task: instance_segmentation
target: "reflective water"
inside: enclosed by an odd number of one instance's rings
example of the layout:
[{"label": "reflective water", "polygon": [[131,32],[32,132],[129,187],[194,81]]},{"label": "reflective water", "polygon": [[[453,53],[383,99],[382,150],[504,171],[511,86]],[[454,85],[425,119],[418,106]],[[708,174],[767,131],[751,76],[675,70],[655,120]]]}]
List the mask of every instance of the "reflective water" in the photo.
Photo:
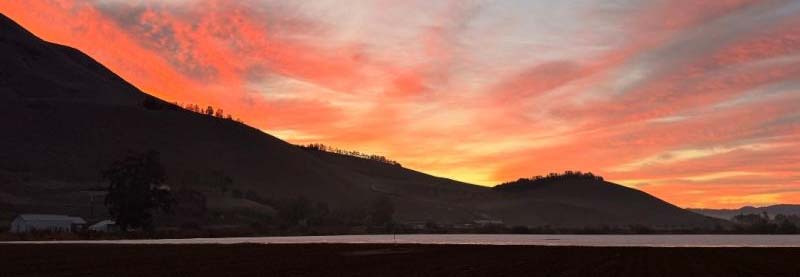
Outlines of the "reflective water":
[{"label": "reflective water", "polygon": [[519,245],[564,246],[635,246],[658,247],[800,247],[800,235],[396,235],[347,235],[343,236],[310,236],[288,237],[249,237],[146,240],[83,241],[60,241],[26,242],[20,243],[99,243],[122,244],[231,244],[244,243],[267,244],[333,243],[390,243],[443,244]]}]

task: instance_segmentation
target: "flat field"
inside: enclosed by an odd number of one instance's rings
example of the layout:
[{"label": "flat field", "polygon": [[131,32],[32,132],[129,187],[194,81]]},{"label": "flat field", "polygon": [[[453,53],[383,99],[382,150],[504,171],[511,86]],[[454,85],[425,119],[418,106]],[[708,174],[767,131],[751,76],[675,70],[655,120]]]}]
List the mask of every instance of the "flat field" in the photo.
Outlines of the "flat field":
[{"label": "flat field", "polygon": [[2,244],[0,248],[0,276],[432,276],[707,276],[800,276],[800,248],[658,248],[636,247],[568,247],[463,245],[437,245],[333,244],[317,244],[147,245],[73,244]]}]

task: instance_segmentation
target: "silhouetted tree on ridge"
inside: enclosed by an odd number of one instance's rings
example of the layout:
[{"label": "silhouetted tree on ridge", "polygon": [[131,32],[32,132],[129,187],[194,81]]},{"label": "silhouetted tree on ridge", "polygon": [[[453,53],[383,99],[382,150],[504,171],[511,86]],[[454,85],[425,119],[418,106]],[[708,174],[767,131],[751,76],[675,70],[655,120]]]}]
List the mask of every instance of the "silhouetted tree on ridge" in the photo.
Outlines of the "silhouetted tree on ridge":
[{"label": "silhouetted tree on ridge", "polygon": [[377,155],[371,154],[367,154],[356,151],[350,151],[327,146],[323,144],[317,143],[313,143],[306,145],[298,145],[298,147],[307,150],[327,152],[332,153],[349,156],[365,159],[376,161],[387,164],[398,166],[402,166],[399,162],[389,159],[384,156]]},{"label": "silhouetted tree on ridge", "polygon": [[600,182],[604,182],[604,177],[588,172],[584,173],[580,171],[566,171],[562,174],[556,173],[550,173],[545,176],[538,175],[530,178],[521,178],[515,181],[507,182],[496,185],[493,189],[504,191],[515,191],[528,189],[547,184],[569,181],[582,180],[587,180]]},{"label": "silhouetted tree on ridge", "polygon": [[235,118],[230,114],[225,114],[223,109],[218,107],[215,109],[213,106],[209,105],[204,109],[199,106],[201,105],[193,104],[188,104],[182,105],[177,102],[170,104],[175,106],[175,109],[179,108],[196,113],[205,115],[229,120],[234,121],[240,123],[244,123],[240,118]]}]

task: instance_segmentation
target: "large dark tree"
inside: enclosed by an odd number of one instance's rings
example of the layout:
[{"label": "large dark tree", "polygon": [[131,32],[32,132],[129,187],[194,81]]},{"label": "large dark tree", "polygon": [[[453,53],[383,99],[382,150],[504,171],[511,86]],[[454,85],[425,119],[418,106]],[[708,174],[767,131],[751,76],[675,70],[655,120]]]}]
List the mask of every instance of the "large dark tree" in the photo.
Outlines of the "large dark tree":
[{"label": "large dark tree", "polygon": [[168,187],[163,185],[166,178],[165,171],[160,162],[158,151],[151,151],[142,154],[133,154],[121,160],[115,162],[106,170],[102,174],[103,178],[109,182],[105,203],[109,210],[111,217],[122,230],[127,230],[131,228],[143,228],[148,229],[152,227],[152,210],[160,210],[166,212],[171,212],[171,208],[175,201]]},{"label": "large dark tree", "polygon": [[393,217],[395,210],[393,202],[390,198],[385,196],[382,196],[377,198],[371,203],[369,211],[368,219],[368,223],[373,226],[378,226],[385,227],[390,225],[393,221]]},{"label": "large dark tree", "polygon": [[304,197],[298,197],[296,198],[290,199],[281,204],[278,211],[278,217],[286,224],[291,226],[298,225],[306,225],[308,218],[312,212],[312,202]]}]

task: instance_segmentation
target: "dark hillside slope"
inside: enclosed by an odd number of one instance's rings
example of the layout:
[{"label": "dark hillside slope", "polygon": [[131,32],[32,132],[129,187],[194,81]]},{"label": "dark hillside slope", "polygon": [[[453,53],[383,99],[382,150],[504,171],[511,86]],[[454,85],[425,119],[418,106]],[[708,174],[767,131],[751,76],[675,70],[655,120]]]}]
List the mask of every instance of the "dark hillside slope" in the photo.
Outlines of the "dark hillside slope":
[{"label": "dark hillside slope", "polygon": [[5,16],[0,15],[0,61],[0,82],[3,88],[2,97],[32,100],[59,100],[80,101],[109,104],[131,104],[139,102],[145,95],[113,73],[89,57],[77,50],[66,46],[49,43],[38,38]]},{"label": "dark hillside slope", "polygon": [[[494,190],[506,196],[506,201],[485,208],[503,212],[509,220],[519,222],[537,221],[555,226],[595,226],[644,225],[665,228],[690,228],[694,226],[712,227],[716,224],[725,224],[721,221],[715,220],[687,211],[641,191],[605,181],[600,177],[575,174],[544,178],[540,180],[524,179],[496,186]],[[540,211],[533,214],[528,211]]]},{"label": "dark hillside slope", "polygon": [[188,111],[145,94],[80,51],[41,40],[0,14],[0,131],[0,225],[18,213],[53,213],[77,215],[98,219],[102,218],[102,200],[90,202],[91,189],[102,187],[99,176],[101,170],[130,152],[159,151],[168,174],[168,184],[188,199],[194,199],[204,204],[180,209],[206,212],[190,220],[200,224],[242,224],[229,213],[246,213],[259,220],[265,218],[264,213],[275,213],[272,200],[305,197],[315,202],[324,202],[334,209],[362,210],[378,196],[387,196],[394,202],[397,221],[435,221],[441,223],[462,223],[482,219],[501,219],[510,224],[568,226],[583,224],[600,224],[707,225],[705,218],[682,210],[641,192],[607,183],[598,184],[568,183],[528,190],[513,191],[496,190],[432,176],[383,162],[297,147],[249,126],[233,121]]},{"label": "dark hillside slope", "polygon": [[[284,198],[302,196],[335,206],[361,205],[382,194],[381,188],[400,186],[412,187],[452,183],[465,190],[486,190],[481,188],[423,174],[400,167],[387,167],[382,163],[327,153],[311,153],[241,123],[187,111],[146,95],[80,51],[38,39],[6,17],[0,16],[0,106],[0,126],[6,131],[0,139],[0,203],[22,212],[35,208],[51,212],[52,206],[61,201],[61,207],[78,207],[87,205],[79,192],[99,185],[99,172],[110,163],[131,151],[138,152],[154,149],[160,152],[172,185],[204,190],[209,188],[197,188],[210,171],[233,179],[233,188],[242,191],[253,191],[265,197]],[[47,195],[74,194],[73,199],[53,199]],[[147,98],[159,104],[144,106]],[[81,213],[89,210],[76,208]]]}]

